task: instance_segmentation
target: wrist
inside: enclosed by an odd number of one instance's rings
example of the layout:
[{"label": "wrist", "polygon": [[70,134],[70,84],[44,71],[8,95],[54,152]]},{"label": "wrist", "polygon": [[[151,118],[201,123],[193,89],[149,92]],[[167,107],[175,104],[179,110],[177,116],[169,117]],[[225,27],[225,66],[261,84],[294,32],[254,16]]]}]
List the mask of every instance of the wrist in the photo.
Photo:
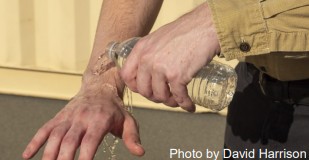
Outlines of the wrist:
[{"label": "wrist", "polygon": [[107,89],[106,86],[107,84],[116,88],[117,88],[117,93],[119,97],[122,97],[124,88],[125,86],[120,77],[118,73],[118,69],[115,67],[111,67],[113,68],[110,68],[103,73],[99,74],[95,74],[92,69],[87,69],[84,73],[82,77],[82,82],[81,89],[79,89],[83,92],[94,91],[102,91]]}]

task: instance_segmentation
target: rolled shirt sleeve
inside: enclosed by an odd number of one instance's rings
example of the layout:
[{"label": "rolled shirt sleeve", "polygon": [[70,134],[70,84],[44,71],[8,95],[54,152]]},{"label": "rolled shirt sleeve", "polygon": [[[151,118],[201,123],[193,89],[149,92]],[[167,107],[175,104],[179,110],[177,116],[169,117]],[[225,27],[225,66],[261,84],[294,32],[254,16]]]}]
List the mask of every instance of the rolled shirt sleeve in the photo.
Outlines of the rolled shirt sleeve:
[{"label": "rolled shirt sleeve", "polygon": [[221,48],[221,56],[224,56],[228,60],[254,55],[267,54],[272,52],[289,51],[295,52],[302,51],[309,51],[309,0],[206,0],[211,10],[219,39]]}]

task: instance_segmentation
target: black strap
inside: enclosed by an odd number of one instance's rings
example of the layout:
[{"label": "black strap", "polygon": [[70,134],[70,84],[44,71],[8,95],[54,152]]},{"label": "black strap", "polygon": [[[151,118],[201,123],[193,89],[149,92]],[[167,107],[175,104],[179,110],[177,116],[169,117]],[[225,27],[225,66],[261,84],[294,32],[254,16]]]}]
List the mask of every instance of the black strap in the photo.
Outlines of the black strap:
[{"label": "black strap", "polygon": [[[276,101],[286,102],[290,104],[299,104],[300,102],[305,103],[306,103],[305,99],[309,98],[309,79],[302,80],[296,81],[281,81],[271,77],[264,73],[260,72],[260,76],[259,81],[261,89],[264,95],[265,95],[272,98]],[[309,101],[308,104],[309,106]]]}]

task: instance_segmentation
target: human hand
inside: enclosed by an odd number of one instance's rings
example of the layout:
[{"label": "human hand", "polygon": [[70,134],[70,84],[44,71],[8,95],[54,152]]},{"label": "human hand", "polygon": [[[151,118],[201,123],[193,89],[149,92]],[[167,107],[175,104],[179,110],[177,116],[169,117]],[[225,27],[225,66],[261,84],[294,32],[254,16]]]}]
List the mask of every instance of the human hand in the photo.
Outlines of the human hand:
[{"label": "human hand", "polygon": [[204,3],[191,12],[183,16],[171,23],[162,27],[153,33],[146,36],[139,40],[128,57],[121,71],[121,76],[125,83],[132,91],[137,92],[152,101],[157,102],[162,102],[169,106],[180,106],[184,109],[191,112],[195,112],[195,106],[188,95],[186,86],[197,72],[204,66],[209,63],[216,54],[220,52],[220,48],[219,43],[208,5]]},{"label": "human hand", "polygon": [[144,150],[140,143],[138,127],[133,117],[124,109],[122,101],[117,92],[116,85],[117,84],[105,83],[104,84],[95,82],[90,82],[93,84],[86,87],[82,87],[81,91],[52,119],[40,128],[26,148],[23,154],[23,158],[26,159],[33,157],[43,144],[47,141],[42,160],[53,160],[58,159],[73,160],[77,149],[80,145],[80,149],[79,160],[92,160],[97,149],[105,135],[109,132],[113,133],[115,136],[122,137],[125,144],[129,151],[134,155],[141,156],[144,154]]}]

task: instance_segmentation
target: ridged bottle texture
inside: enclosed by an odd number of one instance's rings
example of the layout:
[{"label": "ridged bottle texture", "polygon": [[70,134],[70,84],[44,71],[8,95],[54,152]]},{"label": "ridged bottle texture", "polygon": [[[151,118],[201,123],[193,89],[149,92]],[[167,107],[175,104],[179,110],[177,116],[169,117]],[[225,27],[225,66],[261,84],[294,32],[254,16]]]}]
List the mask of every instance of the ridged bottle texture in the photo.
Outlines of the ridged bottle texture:
[{"label": "ridged bottle texture", "polygon": [[[195,104],[208,108],[214,111],[219,111],[223,109],[228,106],[232,99],[235,92],[237,81],[237,76],[234,69],[227,65],[213,60],[207,65],[203,67],[199,70],[191,81],[187,86],[189,96]],[[120,43],[118,42],[112,42],[107,45],[106,51],[111,59],[115,62],[120,69],[123,65],[127,57],[130,53],[134,46],[140,38],[139,37],[135,37]]]}]

